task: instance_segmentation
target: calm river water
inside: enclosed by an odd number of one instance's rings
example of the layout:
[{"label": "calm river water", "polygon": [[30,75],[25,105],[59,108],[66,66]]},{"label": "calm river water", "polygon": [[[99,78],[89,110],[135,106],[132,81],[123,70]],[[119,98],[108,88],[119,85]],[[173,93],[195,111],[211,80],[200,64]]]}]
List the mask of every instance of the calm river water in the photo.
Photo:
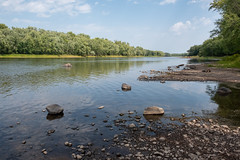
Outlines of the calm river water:
[{"label": "calm river water", "polygon": [[[71,158],[71,149],[67,150],[63,142],[70,141],[74,143],[83,144],[90,142],[101,145],[101,140],[105,137],[113,136],[117,131],[102,126],[102,121],[106,119],[110,121],[120,113],[125,113],[129,110],[136,110],[139,114],[143,113],[144,108],[155,105],[165,108],[165,116],[179,116],[183,113],[190,116],[194,111],[199,116],[208,116],[220,111],[214,92],[220,84],[216,82],[167,82],[163,84],[159,82],[146,82],[137,80],[138,76],[142,75],[141,71],[158,70],[166,70],[167,66],[171,66],[188,63],[188,59],[180,58],[152,58],[145,57],[141,58],[93,58],[71,59],[0,59],[0,139],[1,149],[0,151],[1,159],[58,159]],[[48,104],[58,104],[64,107],[64,116],[56,119],[49,119],[46,112],[41,112]],[[132,85],[132,90],[127,92],[121,90],[122,83],[126,83]],[[40,152],[44,147],[48,150],[47,158]],[[68,69],[61,66],[66,63],[70,63],[74,66]],[[46,131],[55,129],[55,132],[49,136]],[[101,110],[97,109],[100,105],[105,107]],[[231,100],[224,105],[232,104]],[[235,91],[237,92],[235,96],[239,96],[239,91]],[[95,122],[95,126],[89,125]],[[239,104],[239,99],[235,103]],[[25,140],[26,144],[21,143]]]}]

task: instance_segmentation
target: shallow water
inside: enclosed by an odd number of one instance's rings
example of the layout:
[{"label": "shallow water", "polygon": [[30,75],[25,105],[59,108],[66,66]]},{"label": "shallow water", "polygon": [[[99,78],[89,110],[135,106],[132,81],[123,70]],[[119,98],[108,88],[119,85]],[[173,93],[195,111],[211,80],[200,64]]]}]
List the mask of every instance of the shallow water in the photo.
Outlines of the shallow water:
[{"label": "shallow water", "polygon": [[[150,82],[138,81],[137,77],[143,74],[141,71],[158,70],[166,70],[167,66],[171,66],[188,63],[188,59],[180,58],[152,58],[144,57],[142,58],[92,58],[70,59],[0,59],[0,128],[1,158],[6,159],[59,159],[59,157],[66,159],[71,157],[71,149],[64,147],[64,141],[70,141],[76,144],[85,144],[89,142],[93,142],[99,146],[104,145],[101,139],[114,135],[117,131],[108,128],[102,125],[102,121],[108,119],[106,125],[120,113],[125,113],[129,110],[136,110],[139,114],[143,113],[144,108],[155,105],[165,108],[165,116],[179,116],[183,113],[190,115],[194,112],[199,116],[207,116],[215,113],[219,111],[219,106],[209,91],[213,91],[217,89],[219,85],[217,82],[167,82],[163,84],[159,82]],[[47,118],[47,112],[41,112],[48,104],[58,104],[64,107],[64,116],[53,120]],[[132,85],[132,90],[127,92],[121,90],[121,83],[126,83]],[[74,66],[68,69],[61,66],[66,63],[70,63]],[[42,148],[47,148],[48,152],[47,158],[41,152]],[[54,129],[55,133],[47,136],[47,130]],[[97,109],[100,105],[105,107],[101,110]],[[22,144],[22,140],[26,140],[26,144]],[[91,126],[90,123],[95,123],[95,126]]]}]

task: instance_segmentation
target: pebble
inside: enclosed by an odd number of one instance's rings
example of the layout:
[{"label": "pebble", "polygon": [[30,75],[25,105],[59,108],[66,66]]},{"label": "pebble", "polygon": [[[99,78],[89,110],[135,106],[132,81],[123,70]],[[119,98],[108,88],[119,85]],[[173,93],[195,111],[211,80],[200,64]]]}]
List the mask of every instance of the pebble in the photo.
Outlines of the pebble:
[{"label": "pebble", "polygon": [[82,160],[82,156],[78,154],[76,155],[76,159],[80,160],[81,158]]},{"label": "pebble", "polygon": [[64,145],[70,147],[72,146],[72,143],[69,142],[65,142]]},{"label": "pebble", "polygon": [[135,128],[137,126],[133,123],[131,123],[130,125],[129,123],[129,128]]},{"label": "pebble", "polygon": [[105,106],[102,106],[98,107],[98,109],[103,109],[104,107]]}]

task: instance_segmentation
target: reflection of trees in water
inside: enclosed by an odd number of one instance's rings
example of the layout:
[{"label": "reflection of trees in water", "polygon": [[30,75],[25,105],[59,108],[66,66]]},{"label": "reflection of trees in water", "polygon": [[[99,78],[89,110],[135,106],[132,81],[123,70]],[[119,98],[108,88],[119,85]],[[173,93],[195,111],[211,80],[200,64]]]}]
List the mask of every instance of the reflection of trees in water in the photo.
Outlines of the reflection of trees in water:
[{"label": "reflection of trees in water", "polygon": [[[144,61],[129,61],[128,59],[116,58],[111,59],[97,58],[91,58],[87,59],[83,58],[84,59],[31,59],[15,60],[13,63],[10,59],[8,64],[4,65],[13,65],[19,61],[24,63],[15,68],[20,71],[13,74],[4,74],[0,76],[0,90],[1,90],[0,94],[5,94],[11,91],[12,88],[16,89],[22,87],[28,87],[30,86],[35,88],[39,86],[48,86],[54,83],[62,82],[71,84],[77,81],[81,81],[86,82],[92,77],[96,78],[100,78],[108,75],[113,72],[118,72],[116,73],[127,71],[134,66],[140,66],[144,64]],[[62,67],[63,64],[69,62],[73,64],[73,67],[67,68]],[[26,69],[24,68],[29,68],[25,71],[21,72],[21,69]],[[44,68],[42,69],[35,69],[37,68]]]},{"label": "reflection of trees in water", "polygon": [[195,60],[194,58],[189,60],[188,59],[188,64],[202,63],[215,62],[220,60],[218,59],[200,59],[196,58]]},{"label": "reflection of trees in water", "polygon": [[216,87],[214,88],[209,87],[211,86],[207,86],[207,90],[206,92],[210,95],[212,100],[219,105],[217,111],[216,110],[216,115],[217,115],[234,121],[232,122],[236,125],[240,124],[240,89],[235,88],[239,85],[240,84],[234,84],[236,87],[230,87],[230,86],[226,84],[220,83],[218,87],[218,88],[222,87],[226,87],[231,89],[232,91],[233,92],[225,96],[222,96],[216,93],[217,89]]}]

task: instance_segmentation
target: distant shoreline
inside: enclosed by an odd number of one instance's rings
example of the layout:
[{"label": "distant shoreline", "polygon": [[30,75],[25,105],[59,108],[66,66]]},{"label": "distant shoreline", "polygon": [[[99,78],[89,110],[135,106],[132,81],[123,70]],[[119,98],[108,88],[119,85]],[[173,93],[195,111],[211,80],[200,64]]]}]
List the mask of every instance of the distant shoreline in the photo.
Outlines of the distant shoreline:
[{"label": "distant shoreline", "polygon": [[[112,58],[125,57],[145,57],[143,56],[124,56],[118,55],[114,56],[116,55],[102,56],[85,56],[69,55],[37,55],[31,54],[33,55],[25,54],[0,54],[0,59],[9,58],[86,58],[101,57],[107,57],[111,58],[112,56]],[[162,56],[157,56],[160,57]],[[150,57],[149,55],[148,57]]]}]

